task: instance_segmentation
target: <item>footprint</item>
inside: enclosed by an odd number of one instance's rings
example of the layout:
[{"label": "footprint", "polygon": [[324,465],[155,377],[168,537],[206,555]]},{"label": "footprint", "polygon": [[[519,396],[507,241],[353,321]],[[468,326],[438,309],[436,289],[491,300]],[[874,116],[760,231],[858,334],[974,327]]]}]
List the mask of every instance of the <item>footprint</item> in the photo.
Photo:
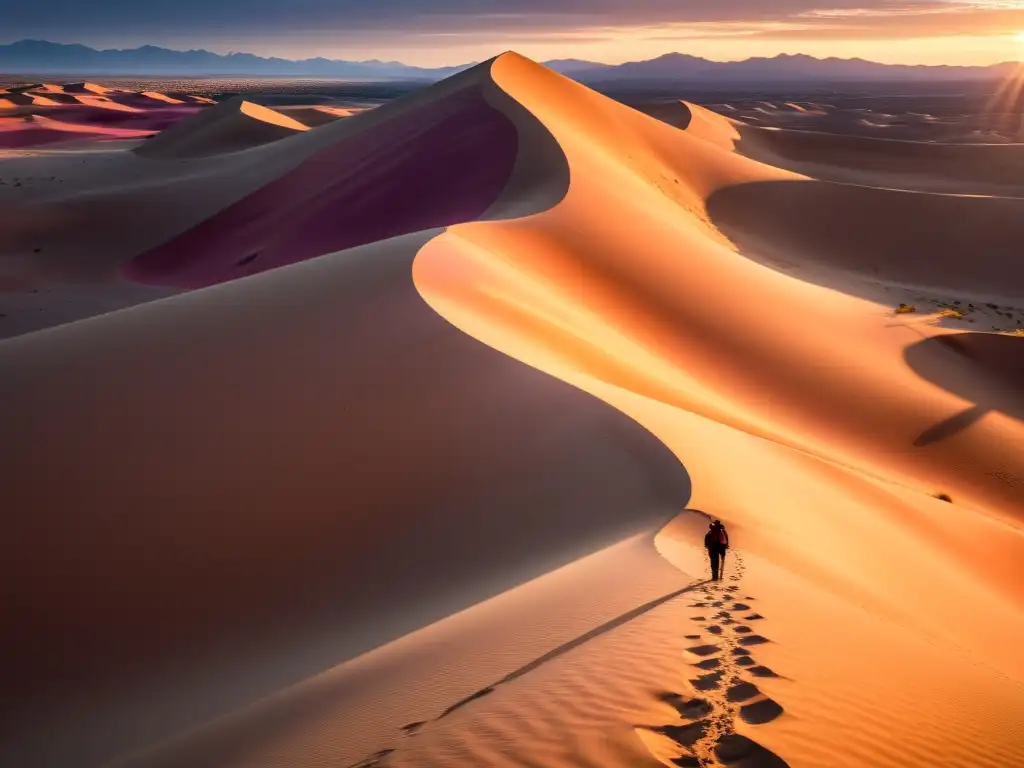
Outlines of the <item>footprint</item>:
[{"label": "footprint", "polygon": [[696,690],[703,691],[710,691],[720,687],[724,672],[720,670],[704,675],[702,675],[690,681],[690,683]]},{"label": "footprint", "polygon": [[752,725],[759,725],[771,722],[783,714],[784,710],[778,703],[771,699],[768,698],[740,707],[740,716],[743,721]]},{"label": "footprint", "polygon": [[683,747],[691,747],[697,742],[704,737],[707,729],[707,724],[704,720],[677,726],[675,725],[662,726],[656,730],[671,738]]},{"label": "footprint", "polygon": [[748,738],[739,734],[734,733],[722,736],[715,748],[715,757],[726,766],[738,766],[742,768],[789,768],[787,763],[779,756]]},{"label": "footprint", "polygon": [[746,701],[760,695],[760,691],[754,684],[747,682],[740,682],[730,687],[726,694],[727,701],[735,703],[738,702]]},{"label": "footprint", "polygon": [[720,650],[719,646],[712,644],[707,644],[705,645],[694,646],[684,649],[687,651],[698,656],[710,656]]},{"label": "footprint", "polygon": [[738,640],[739,643],[744,646],[750,646],[762,644],[770,642],[768,639],[762,636],[754,634],[755,635],[749,635]]},{"label": "footprint", "polygon": [[712,712],[713,708],[712,704],[707,700],[699,698],[693,698],[682,701],[675,702],[674,705],[680,716],[686,719],[695,721],[700,720],[708,715]]},{"label": "footprint", "polygon": [[[728,592],[729,591],[733,591],[734,592],[739,590],[739,586],[731,586],[727,587]],[[734,577],[734,580],[739,580],[738,578]]]},{"label": "footprint", "polygon": [[416,733],[425,723],[425,721],[419,721],[410,723],[401,727],[401,730],[409,735]]},{"label": "footprint", "polygon": [[716,658],[709,658],[702,661],[694,663],[693,666],[706,670],[717,669],[721,663],[720,659]]},{"label": "footprint", "polygon": [[764,618],[762,615],[755,613],[745,616],[745,620],[752,621],[761,620]]},{"label": "footprint", "polygon": [[732,610],[737,611],[743,611],[750,610],[750,606],[742,603],[736,603],[732,606]]},{"label": "footprint", "polygon": [[704,621],[706,620],[705,616],[701,615],[702,616],[694,616],[690,617],[692,621]]},{"label": "footprint", "polygon": [[711,633],[716,635],[720,635],[723,631],[721,627],[717,625],[711,625],[707,627],[707,631]]},{"label": "footprint", "polygon": [[747,671],[754,676],[766,678],[771,677],[779,677],[776,673],[769,668],[761,665],[760,665],[750,667]]},{"label": "footprint", "polygon": [[685,639],[692,640],[699,640],[702,636],[698,634],[691,634],[685,636]]},{"label": "footprint", "polygon": [[735,627],[734,626],[733,631],[738,634],[747,634],[753,631],[751,628],[744,625],[739,625]]},{"label": "footprint", "polygon": [[707,607],[706,603],[702,602],[697,602],[699,603],[695,603],[690,606],[692,608],[702,608]]}]

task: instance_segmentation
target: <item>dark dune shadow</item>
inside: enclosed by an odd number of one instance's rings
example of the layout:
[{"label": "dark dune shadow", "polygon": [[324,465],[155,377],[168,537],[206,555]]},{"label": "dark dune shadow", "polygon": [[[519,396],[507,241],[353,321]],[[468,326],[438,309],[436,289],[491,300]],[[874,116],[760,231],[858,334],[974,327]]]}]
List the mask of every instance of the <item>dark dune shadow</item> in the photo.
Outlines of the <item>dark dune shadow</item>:
[{"label": "dark dune shadow", "polygon": [[951,437],[968,428],[990,411],[997,411],[1024,421],[1024,338],[994,334],[968,332],[928,338],[907,348],[903,354],[907,363],[920,377],[962,398],[976,403],[972,406],[956,413],[926,430],[913,442],[916,447],[923,447]]}]

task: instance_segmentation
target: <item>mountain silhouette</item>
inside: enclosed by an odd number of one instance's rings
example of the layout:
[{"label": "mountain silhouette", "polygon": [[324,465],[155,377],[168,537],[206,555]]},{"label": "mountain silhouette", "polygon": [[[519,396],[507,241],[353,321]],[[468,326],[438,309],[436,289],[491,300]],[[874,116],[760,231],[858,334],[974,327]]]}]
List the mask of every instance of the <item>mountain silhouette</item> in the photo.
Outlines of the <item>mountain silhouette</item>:
[{"label": "mountain silhouette", "polygon": [[[431,68],[416,67],[393,61],[350,61],[320,57],[294,60],[243,53],[217,54],[203,49],[180,51],[147,45],[132,49],[97,50],[80,44],[61,44],[38,40],[24,40],[0,46],[0,71],[10,74],[171,75],[247,75],[314,76],[379,80],[412,80],[437,81],[476,64]],[[743,61],[718,62],[682,53],[670,53],[653,59],[613,65],[576,59],[561,59],[544,62],[547,67],[585,83],[690,82],[709,85],[737,83],[879,81],[934,81],[980,80],[1004,77],[1022,66],[1017,63],[977,66],[888,65],[859,59],[817,58],[801,54],[751,58]]]}]

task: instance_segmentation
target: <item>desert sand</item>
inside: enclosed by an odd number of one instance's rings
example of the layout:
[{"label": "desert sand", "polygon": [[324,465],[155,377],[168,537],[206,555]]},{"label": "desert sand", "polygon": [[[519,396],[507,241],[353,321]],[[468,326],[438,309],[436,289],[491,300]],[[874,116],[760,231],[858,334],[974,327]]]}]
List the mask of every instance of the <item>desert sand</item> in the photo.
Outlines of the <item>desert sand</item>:
[{"label": "desert sand", "polygon": [[[683,102],[632,109],[510,53],[391,103],[329,122],[237,101],[210,107],[150,139],[13,150],[0,158],[1,399],[3,414],[5,681],[0,763],[30,766],[682,766],[807,767],[1024,765],[1024,347],[1019,146],[912,143],[776,129]],[[709,517],[725,521],[733,541],[722,582],[710,582],[701,542]],[[817,117],[828,105],[762,102],[748,109]],[[47,93],[110,93],[87,85]]]}]

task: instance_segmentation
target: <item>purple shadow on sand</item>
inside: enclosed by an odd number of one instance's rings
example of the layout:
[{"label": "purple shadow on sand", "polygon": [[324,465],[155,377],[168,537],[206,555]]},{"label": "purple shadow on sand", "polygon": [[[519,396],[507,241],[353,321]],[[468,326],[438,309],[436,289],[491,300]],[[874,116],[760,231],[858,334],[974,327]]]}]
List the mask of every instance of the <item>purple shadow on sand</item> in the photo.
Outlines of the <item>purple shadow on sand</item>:
[{"label": "purple shadow on sand", "polygon": [[127,263],[122,271],[129,279],[143,283],[189,288],[200,288],[388,238],[479,218],[503,192],[519,152],[517,128],[506,116],[489,105],[478,90],[470,87],[321,149],[292,170],[200,224]]}]

